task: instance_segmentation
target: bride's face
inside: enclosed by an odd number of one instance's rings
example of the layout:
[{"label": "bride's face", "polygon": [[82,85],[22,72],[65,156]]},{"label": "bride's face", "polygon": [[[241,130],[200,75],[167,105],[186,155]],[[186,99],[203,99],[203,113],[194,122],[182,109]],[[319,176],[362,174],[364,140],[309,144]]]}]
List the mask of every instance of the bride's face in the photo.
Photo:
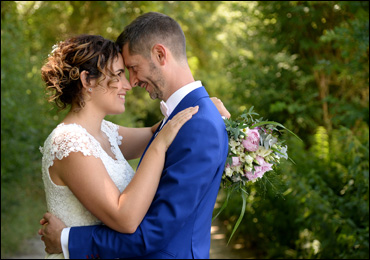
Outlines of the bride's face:
[{"label": "bride's face", "polygon": [[127,91],[132,89],[128,81],[125,76],[125,69],[122,57],[119,53],[118,57],[115,57],[112,63],[112,71],[114,76],[110,77],[108,73],[106,78],[94,89],[91,96],[91,100],[98,109],[104,111],[105,114],[119,114],[125,112],[125,99]]}]

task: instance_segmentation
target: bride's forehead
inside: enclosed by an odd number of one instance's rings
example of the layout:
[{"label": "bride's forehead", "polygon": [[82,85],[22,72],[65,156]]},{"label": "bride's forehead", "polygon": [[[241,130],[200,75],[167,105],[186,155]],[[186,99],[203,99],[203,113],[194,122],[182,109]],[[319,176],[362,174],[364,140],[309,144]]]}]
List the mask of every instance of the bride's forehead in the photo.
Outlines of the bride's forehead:
[{"label": "bride's forehead", "polygon": [[113,68],[124,68],[124,66],[123,59],[121,54],[118,55],[113,59],[112,64]]}]

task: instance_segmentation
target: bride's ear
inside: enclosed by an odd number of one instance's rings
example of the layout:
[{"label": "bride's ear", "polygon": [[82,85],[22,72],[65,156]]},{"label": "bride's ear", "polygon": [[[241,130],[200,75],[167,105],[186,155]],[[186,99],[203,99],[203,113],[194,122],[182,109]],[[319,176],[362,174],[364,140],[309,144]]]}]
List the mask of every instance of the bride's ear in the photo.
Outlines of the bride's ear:
[{"label": "bride's ear", "polygon": [[89,72],[85,70],[81,72],[80,77],[82,85],[83,88],[87,91],[92,87],[92,83],[89,77]]}]

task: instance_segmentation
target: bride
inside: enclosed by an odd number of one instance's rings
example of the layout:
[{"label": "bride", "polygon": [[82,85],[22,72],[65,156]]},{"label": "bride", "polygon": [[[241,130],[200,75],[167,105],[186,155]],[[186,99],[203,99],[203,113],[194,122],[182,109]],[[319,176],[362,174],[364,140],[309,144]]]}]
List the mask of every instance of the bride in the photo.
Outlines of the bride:
[{"label": "bride", "polygon": [[[55,46],[46,63],[41,70],[42,78],[46,85],[46,89],[52,93],[49,101],[54,101],[59,108],[64,109],[70,106],[70,110],[64,119],[50,134],[40,149],[43,155],[42,162],[42,176],[44,184],[48,211],[64,222],[67,227],[104,224],[117,231],[124,233],[133,233],[144,217],[155,195],[163,168],[166,152],[181,127],[198,111],[198,107],[191,107],[180,112],[163,127],[148,149],[136,174],[126,160],[140,158],[154,131],[159,127],[159,123],[150,128],[129,128],[117,125],[103,119],[109,114],[119,114],[125,112],[125,95],[132,88],[125,77],[123,60],[118,47],[115,43],[100,36],[88,35],[81,35],[66,40]],[[230,116],[219,99],[212,99],[222,115]],[[63,254],[47,254],[46,258],[64,258]],[[42,221],[41,224],[48,224]]]}]

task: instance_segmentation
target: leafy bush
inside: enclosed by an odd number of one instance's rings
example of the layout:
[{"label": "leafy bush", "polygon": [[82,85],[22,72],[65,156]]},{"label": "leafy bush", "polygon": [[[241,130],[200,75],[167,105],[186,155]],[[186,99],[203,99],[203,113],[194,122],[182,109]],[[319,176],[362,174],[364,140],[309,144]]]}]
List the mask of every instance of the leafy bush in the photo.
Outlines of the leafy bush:
[{"label": "leafy bush", "polygon": [[[369,257],[369,152],[368,127],[364,123],[361,135],[356,137],[351,130],[343,127],[329,134],[319,126],[313,140],[314,144],[310,150],[306,151],[303,146],[291,139],[288,147],[292,148],[289,152],[297,164],[285,164],[281,177],[286,186],[283,199],[268,195],[263,199],[255,200],[252,192],[249,197],[247,211],[239,228],[238,239],[242,238],[248,247],[258,248],[266,258],[336,258],[365,259]],[[225,210],[220,216],[225,220],[229,220],[229,229],[238,213],[238,206],[241,202],[236,198],[234,202],[235,206]]]}]

